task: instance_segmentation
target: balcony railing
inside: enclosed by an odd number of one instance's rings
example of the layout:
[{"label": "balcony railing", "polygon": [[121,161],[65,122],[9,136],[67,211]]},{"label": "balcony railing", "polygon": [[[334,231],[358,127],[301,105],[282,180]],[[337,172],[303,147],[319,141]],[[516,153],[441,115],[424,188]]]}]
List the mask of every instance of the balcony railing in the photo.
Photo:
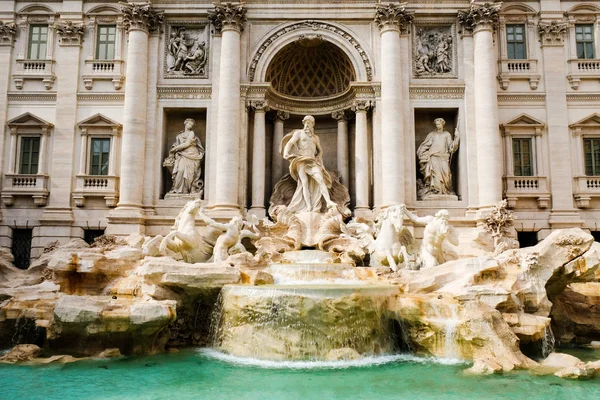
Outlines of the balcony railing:
[{"label": "balcony railing", "polygon": [[106,202],[106,207],[114,207],[118,204],[119,190],[119,177],[115,176],[82,175],[81,175],[77,175],[76,180],[76,188],[72,195],[76,206],[81,207],[85,206],[86,198],[95,197],[102,197]]},{"label": "balcony railing", "polygon": [[123,69],[123,60],[86,60],[85,72],[84,72],[83,77],[84,83],[87,90],[91,90],[93,87],[94,81],[103,80],[107,80],[112,81],[115,90],[120,90],[122,86],[124,78],[122,69]]},{"label": "balcony railing", "polygon": [[537,198],[538,208],[545,208],[549,207],[550,193],[548,186],[547,178],[543,176],[504,176],[505,188],[505,196],[507,199],[509,207],[515,207],[518,199],[521,198]]},{"label": "balcony railing", "polygon": [[589,203],[591,199],[596,197],[600,199],[600,176],[582,176],[574,178],[574,196],[576,201],[577,207],[581,208],[585,208],[589,207]]},{"label": "balcony railing", "polygon": [[529,80],[530,88],[533,90],[537,89],[539,83],[540,77],[537,66],[537,60],[511,60],[505,59],[499,61],[499,71],[498,80],[503,90],[507,90],[511,80]]},{"label": "balcony railing", "polygon": [[42,174],[33,175],[19,174],[6,174],[1,196],[3,202],[5,206],[12,206],[14,203],[14,198],[19,196],[24,197],[32,197],[36,205],[45,207],[49,193],[48,186],[48,175]]},{"label": "balcony railing", "polygon": [[22,89],[26,80],[42,80],[46,89],[48,90],[52,89],[56,77],[54,69],[55,61],[53,60],[43,60],[21,59],[17,59],[17,68],[13,78],[17,89]]},{"label": "balcony railing", "polygon": [[569,72],[567,77],[573,90],[578,90],[581,80],[596,80],[600,81],[600,60],[596,59],[572,59],[568,61],[569,67]]}]

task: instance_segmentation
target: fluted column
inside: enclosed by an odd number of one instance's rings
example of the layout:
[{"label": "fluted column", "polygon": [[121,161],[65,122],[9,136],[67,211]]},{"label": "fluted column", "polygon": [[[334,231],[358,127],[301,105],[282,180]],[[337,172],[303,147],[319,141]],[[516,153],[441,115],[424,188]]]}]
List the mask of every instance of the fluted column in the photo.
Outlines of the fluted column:
[{"label": "fluted column", "polygon": [[144,167],[145,163],[145,148],[147,109],[148,48],[149,30],[158,28],[162,22],[162,13],[157,12],[148,4],[126,4],[122,6],[125,27],[129,35],[127,58],[123,128],[121,148],[120,191],[120,200],[116,212],[131,210],[135,211],[132,217],[141,216],[142,212]]},{"label": "fluted column", "polygon": [[240,121],[241,115],[240,92],[240,76],[241,54],[240,39],[245,17],[246,9],[240,4],[227,3],[223,5],[215,5],[215,11],[208,15],[214,25],[216,30],[222,32],[218,103],[217,159],[216,168],[216,191],[213,206],[224,210],[231,209],[235,210],[239,209],[238,198],[240,166]]},{"label": "fluted column", "polygon": [[337,121],[337,169],[341,176],[341,183],[347,187],[349,186],[349,152],[348,129],[348,124],[345,110],[333,112],[331,117]]},{"label": "fluted column", "polygon": [[272,188],[284,176],[284,160],[279,150],[284,134],[284,121],[290,118],[289,112],[277,111],[274,127],[273,141],[272,146]]},{"label": "fluted column", "polygon": [[469,11],[459,13],[459,19],[465,30],[473,32],[474,48],[474,96],[475,130],[477,134],[477,151],[479,207],[484,208],[494,205],[502,199],[502,168],[503,164],[501,147],[502,141],[499,129],[496,76],[497,56],[494,46],[493,34],[499,23],[499,18],[498,14],[501,4],[472,4]]},{"label": "fluted column", "polygon": [[269,109],[267,101],[251,101],[249,105],[254,111],[253,147],[252,158],[252,184],[251,207],[250,212],[260,218],[265,217],[265,186],[266,164],[266,131],[265,114]]},{"label": "fluted column", "polygon": [[402,85],[400,65],[402,55],[400,37],[401,30],[405,29],[413,18],[413,15],[405,10],[406,3],[396,4],[379,5],[376,10],[375,23],[379,26],[381,37],[381,159],[383,175],[382,180],[382,207],[405,202],[404,184],[405,180],[404,161],[402,157],[405,144],[403,128]]},{"label": "fluted column", "polygon": [[369,210],[369,189],[370,185],[369,172],[368,130],[367,112],[371,105],[371,101],[355,101],[352,108],[356,115],[355,144],[355,213],[359,213],[363,210]]}]

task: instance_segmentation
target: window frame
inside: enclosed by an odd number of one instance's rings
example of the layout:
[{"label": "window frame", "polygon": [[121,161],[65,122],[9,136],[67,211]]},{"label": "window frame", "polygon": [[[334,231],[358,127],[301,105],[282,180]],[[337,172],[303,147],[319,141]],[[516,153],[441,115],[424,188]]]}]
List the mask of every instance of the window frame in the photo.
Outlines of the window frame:
[{"label": "window frame", "polygon": [[[43,60],[47,59],[48,53],[50,26],[47,24],[29,24],[29,33],[27,43],[27,60]],[[37,41],[34,43],[38,45],[36,57],[33,57],[32,53],[33,39],[35,34],[34,31],[35,28],[41,28],[46,27],[45,37],[45,41]],[[44,43],[44,51],[41,51],[39,44]],[[41,36],[41,32],[37,35]]]},{"label": "window frame", "polygon": [[[96,134],[94,135],[90,135],[88,142],[87,157],[87,161],[86,174],[90,176],[110,176],[110,166],[112,154],[111,155],[112,140],[115,140],[110,135],[102,134]],[[93,167],[94,169],[93,160],[93,143],[97,140],[108,141],[108,147],[106,169],[106,174],[94,174]],[[101,163],[98,167],[102,168]]]},{"label": "window frame", "polygon": [[[113,61],[117,59],[117,46],[119,45],[118,40],[118,33],[119,27],[116,21],[113,23],[97,24],[96,29],[94,47],[94,60]],[[104,43],[112,43],[113,47],[112,52],[112,58],[104,57],[100,57],[100,46]],[[114,28],[114,32],[112,34],[114,38],[112,42],[107,41],[105,42],[101,41],[101,32],[103,28]],[[104,52],[107,53],[108,49]]]},{"label": "window frame", "polygon": [[[584,176],[595,177],[600,175],[600,136],[588,135],[582,135],[583,155],[583,172]],[[596,141],[598,148],[598,158],[596,161],[593,156],[594,152],[594,148],[593,144],[590,154],[592,155],[592,172],[599,172],[597,174],[588,175],[587,170],[587,160],[586,141],[590,140],[592,144]],[[594,162],[597,161],[597,168]]]},{"label": "window frame", "polygon": [[[528,60],[528,47],[527,42],[528,38],[527,31],[527,24],[525,20],[524,22],[520,23],[510,23],[506,24],[505,35],[506,44],[507,60]],[[521,36],[522,34],[522,40],[509,40],[509,35],[511,34],[516,35],[516,33],[509,33],[509,28],[513,28],[515,27],[521,27],[522,29]],[[512,58],[510,54],[511,46],[517,44],[521,44],[523,48],[523,52],[522,57],[517,57],[515,53]]]},{"label": "window frame", "polygon": [[[22,175],[38,175],[40,170],[40,156],[42,144],[42,139],[41,135],[31,134],[22,134],[18,136],[17,164],[17,174]],[[36,168],[35,174],[31,172],[32,163],[31,162],[31,155],[28,165],[30,172],[23,172],[23,163],[24,139],[38,139],[38,143],[37,160],[35,164]],[[30,152],[33,153],[33,151]]]},{"label": "window frame", "polygon": [[[575,51],[577,59],[583,60],[588,59],[595,59],[596,55],[595,42],[595,24],[591,23],[577,23],[574,28],[575,34]],[[583,28],[588,27],[592,30],[589,33],[591,37],[589,40],[584,39],[578,40],[577,36],[579,35],[578,28]],[[583,44],[583,57],[580,57],[579,44]],[[590,47],[591,55],[587,54],[588,48],[587,44]],[[586,32],[582,32],[581,35],[586,35]]]},{"label": "window frame", "polygon": [[[511,137],[511,153],[513,162],[512,165],[512,176],[525,177],[532,177],[536,176],[536,164],[534,147],[535,147],[535,136],[516,135]],[[523,165],[518,166],[521,170],[521,174],[517,174],[516,170],[517,168],[515,156],[515,142],[522,142],[527,140],[529,143],[529,164],[530,174],[528,175],[523,174]],[[523,153],[522,148],[519,153],[520,155],[520,160],[522,165],[524,151]]]}]

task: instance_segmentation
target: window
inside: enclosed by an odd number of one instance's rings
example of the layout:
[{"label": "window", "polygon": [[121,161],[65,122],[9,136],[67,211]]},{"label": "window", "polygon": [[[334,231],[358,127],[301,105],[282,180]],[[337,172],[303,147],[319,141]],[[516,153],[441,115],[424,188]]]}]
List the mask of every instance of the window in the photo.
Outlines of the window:
[{"label": "window", "polygon": [[45,59],[47,54],[48,27],[47,25],[30,25],[29,45],[28,58],[40,60],[41,59]]},{"label": "window", "polygon": [[508,59],[527,59],[526,52],[525,29],[525,25],[519,24],[521,25],[506,25],[507,43],[507,51]]},{"label": "window", "polygon": [[21,140],[20,165],[19,172],[21,174],[38,174],[38,166],[40,146],[40,137],[22,137]]},{"label": "window", "polygon": [[600,138],[588,138],[583,140],[584,146],[585,170],[585,174],[588,176],[600,176]]},{"label": "window", "polygon": [[109,167],[110,139],[108,138],[92,138],[91,143],[91,154],[90,175],[108,175]]},{"label": "window", "polygon": [[533,231],[518,231],[517,234],[517,239],[521,248],[526,247],[534,246],[538,243],[537,232]]},{"label": "window", "polygon": [[514,176],[533,176],[532,159],[533,161],[532,148],[532,138],[512,138],[513,150],[513,154]]},{"label": "window", "polygon": [[32,239],[32,229],[12,229],[12,242],[11,251],[14,257],[14,265],[18,268],[23,269],[27,269],[30,264],[30,258]]},{"label": "window", "polygon": [[594,34],[593,25],[589,24],[584,25],[576,25],[575,28],[576,37],[577,55],[578,59],[594,59],[595,56],[594,51],[594,43],[593,36]]},{"label": "window", "polygon": [[97,238],[103,235],[104,235],[105,231],[102,229],[85,229],[84,232],[84,241],[90,245],[92,245]]},{"label": "window", "polygon": [[97,44],[96,49],[96,60],[113,60],[115,57],[116,31],[116,25],[99,25],[98,28]]}]

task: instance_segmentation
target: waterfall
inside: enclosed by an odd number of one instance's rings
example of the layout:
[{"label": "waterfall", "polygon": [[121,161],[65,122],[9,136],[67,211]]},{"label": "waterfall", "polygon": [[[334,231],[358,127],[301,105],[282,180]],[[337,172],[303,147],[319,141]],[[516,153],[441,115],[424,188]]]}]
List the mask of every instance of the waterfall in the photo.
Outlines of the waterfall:
[{"label": "waterfall", "polygon": [[435,314],[435,318],[430,319],[436,323],[443,326],[444,333],[443,334],[444,339],[443,350],[443,357],[449,359],[456,359],[460,358],[459,350],[456,344],[457,334],[457,328],[460,322],[460,319],[458,315],[458,305],[454,303],[444,304],[445,308],[450,311],[450,315],[445,317],[442,313],[442,309],[432,301],[431,306]]},{"label": "waterfall", "polygon": [[545,333],[541,343],[541,348],[542,356],[544,359],[548,357],[553,351],[554,353],[555,343],[555,339],[551,328],[548,324],[545,329]]}]

